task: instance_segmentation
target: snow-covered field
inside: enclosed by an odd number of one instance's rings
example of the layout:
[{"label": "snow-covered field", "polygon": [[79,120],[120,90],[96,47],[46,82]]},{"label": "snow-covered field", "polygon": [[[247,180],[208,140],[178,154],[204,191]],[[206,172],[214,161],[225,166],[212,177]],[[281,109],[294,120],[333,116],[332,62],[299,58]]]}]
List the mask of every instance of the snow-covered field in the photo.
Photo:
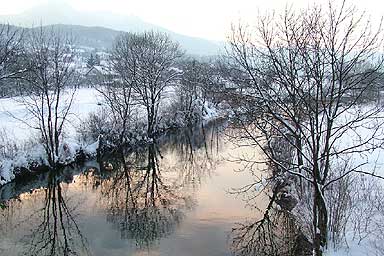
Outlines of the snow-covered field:
[{"label": "snow-covered field", "polygon": [[[31,119],[26,110],[24,105],[19,102],[19,98],[8,98],[0,99],[0,130],[4,131],[7,135],[7,137],[13,141],[20,142],[30,139],[34,135],[35,131],[25,123],[16,119],[21,119],[27,121]],[[92,88],[81,88],[76,91],[75,98],[71,109],[71,113],[69,116],[69,121],[67,127],[66,132],[73,136],[76,131],[76,127],[80,124],[81,120],[85,119],[89,113],[96,111],[101,107],[98,104],[101,100],[100,96],[96,90]]]}]

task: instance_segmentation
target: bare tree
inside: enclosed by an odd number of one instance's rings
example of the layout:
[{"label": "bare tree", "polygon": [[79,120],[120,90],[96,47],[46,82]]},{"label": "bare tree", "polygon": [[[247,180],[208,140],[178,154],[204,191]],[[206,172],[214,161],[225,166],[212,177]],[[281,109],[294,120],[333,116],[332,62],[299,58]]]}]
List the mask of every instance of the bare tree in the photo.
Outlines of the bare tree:
[{"label": "bare tree", "polygon": [[176,89],[176,94],[177,98],[172,109],[177,109],[179,113],[181,113],[186,123],[192,123],[200,120],[205,110],[205,105],[208,100],[212,104],[215,99],[215,92],[218,91],[216,87],[218,83],[215,74],[214,62],[210,60],[206,61],[200,61],[192,58],[182,59],[181,64],[182,74],[180,78],[180,82]]},{"label": "bare tree", "polygon": [[14,65],[16,61],[18,56],[22,53],[22,49],[23,37],[24,33],[21,29],[8,25],[0,25],[0,80],[8,78],[14,76],[18,73],[21,73],[21,70],[13,72],[9,72],[9,66]]},{"label": "bare tree", "polygon": [[32,120],[28,120],[28,125],[38,130],[40,134],[47,156],[49,164],[53,167],[59,160],[59,152],[61,145],[64,127],[67,121],[74,98],[77,86],[76,74],[72,63],[75,53],[72,47],[73,41],[70,36],[54,30],[46,30],[42,28],[30,32],[27,45],[28,49],[25,57],[28,64],[28,72],[23,75],[22,79],[26,84],[25,89],[26,93],[20,101],[26,108]]},{"label": "bare tree", "polygon": [[24,31],[15,27],[8,25],[0,25],[0,81],[1,93],[5,95],[11,89],[2,82],[5,80],[9,83],[8,79],[17,77],[21,73],[25,72],[25,67],[23,67],[19,61],[23,51],[23,41]]},{"label": "bare tree", "polygon": [[119,92],[120,98],[125,102],[122,104],[116,103],[122,105],[123,113],[128,113],[130,108],[131,94],[135,98],[135,102],[145,107],[147,117],[147,132],[149,137],[153,137],[157,127],[158,123],[159,104],[164,96],[165,89],[175,81],[179,73],[174,67],[175,61],[183,55],[178,44],[174,42],[164,33],[149,32],[145,32],[141,34],[126,33],[117,38],[113,47],[112,56],[113,69],[121,78],[121,85]]},{"label": "bare tree", "polygon": [[[378,52],[382,44],[381,25],[374,29],[363,13],[359,14],[355,8],[347,6],[343,1],[339,7],[329,2],[328,8],[312,7],[299,12],[288,9],[280,15],[269,15],[259,18],[255,31],[250,31],[248,27],[241,25],[233,28],[230,40],[230,60],[237,65],[247,77],[242,83],[243,88],[232,95],[238,126],[246,137],[263,150],[268,162],[273,166],[275,176],[288,175],[296,177],[300,181],[301,193],[311,196],[312,239],[314,246],[314,255],[322,255],[323,249],[327,244],[329,216],[327,204],[327,193],[335,182],[357,173],[380,177],[364,167],[365,162],[347,163],[346,159],[381,147],[382,136],[380,129],[382,122],[380,116],[381,109],[371,105],[356,106],[364,93],[377,79],[377,72],[381,70],[383,61]],[[287,144],[285,157],[276,150],[280,142]],[[349,167],[339,169],[335,168],[336,163]],[[369,70],[360,69],[365,65],[371,66]]]},{"label": "bare tree", "polygon": [[[106,106],[106,110],[109,115],[109,120],[110,132],[113,136],[116,132],[118,135],[118,143],[123,143],[126,136],[132,120],[132,114],[134,110],[135,103],[133,100],[133,84],[126,75],[131,67],[128,66],[124,68],[120,66],[120,57],[115,54],[114,53],[111,58],[111,65],[109,68],[105,67],[102,72],[103,72],[101,79],[102,81],[100,86],[96,87],[96,89],[102,96]],[[119,74],[117,79],[116,74]]]}]

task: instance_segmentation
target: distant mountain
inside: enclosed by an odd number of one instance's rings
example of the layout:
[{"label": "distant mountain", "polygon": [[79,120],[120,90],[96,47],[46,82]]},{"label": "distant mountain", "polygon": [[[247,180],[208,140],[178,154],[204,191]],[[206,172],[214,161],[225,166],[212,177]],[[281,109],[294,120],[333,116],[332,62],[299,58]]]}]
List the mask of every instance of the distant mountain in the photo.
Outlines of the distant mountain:
[{"label": "distant mountain", "polygon": [[[77,25],[66,25],[59,24],[55,25],[49,25],[42,27],[49,30],[52,28],[55,30],[65,32],[63,33],[68,33],[72,35],[74,39],[74,43],[78,45],[88,47],[95,48],[99,50],[106,50],[112,48],[113,40],[120,34],[124,31],[119,31],[103,27],[92,27]],[[35,29],[40,29],[38,28],[32,28]]]},{"label": "distant mountain", "polygon": [[55,1],[35,7],[20,14],[0,16],[0,23],[7,23],[18,26],[27,27],[43,25],[53,25],[60,26],[64,29],[71,29],[74,35],[79,39],[79,43],[83,43],[91,47],[109,47],[113,39],[120,31],[135,32],[139,32],[147,30],[154,30],[169,33],[172,39],[178,41],[181,45],[189,54],[208,55],[214,55],[219,53],[220,47],[220,43],[200,38],[192,37],[176,33],[162,27],[148,23],[134,16],[127,16],[104,12],[81,12],[74,9],[69,5]]}]

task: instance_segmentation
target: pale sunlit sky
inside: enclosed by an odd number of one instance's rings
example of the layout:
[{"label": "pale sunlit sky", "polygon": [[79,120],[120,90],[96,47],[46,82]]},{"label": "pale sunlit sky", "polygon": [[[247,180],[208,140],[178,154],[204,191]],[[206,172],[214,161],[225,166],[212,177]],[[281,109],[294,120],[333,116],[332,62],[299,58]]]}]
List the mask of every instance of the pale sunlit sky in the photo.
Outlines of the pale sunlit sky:
[{"label": "pale sunlit sky", "polygon": [[[240,16],[242,20],[249,20],[255,17],[259,9],[263,11],[267,9],[281,9],[288,5],[292,4],[296,8],[303,8],[314,2],[313,0],[204,0],[131,0],[0,0],[0,15],[20,13],[32,7],[51,2],[64,2],[70,4],[73,8],[83,11],[107,11],[117,13],[137,16],[147,22],[161,26],[182,34],[218,40],[224,40],[229,31],[231,22],[238,21]],[[349,0],[348,3],[356,5],[360,10],[364,10],[376,18],[384,15],[384,2],[377,0]],[[317,0],[316,3],[327,3],[329,0]]]}]

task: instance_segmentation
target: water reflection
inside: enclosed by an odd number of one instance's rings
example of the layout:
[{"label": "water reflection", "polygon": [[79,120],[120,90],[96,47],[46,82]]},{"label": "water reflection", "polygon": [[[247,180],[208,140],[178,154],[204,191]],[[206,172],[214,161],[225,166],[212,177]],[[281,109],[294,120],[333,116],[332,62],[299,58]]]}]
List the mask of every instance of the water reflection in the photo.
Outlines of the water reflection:
[{"label": "water reflection", "polygon": [[41,222],[35,227],[29,237],[30,248],[26,254],[29,255],[76,255],[80,254],[84,255],[88,254],[87,243],[78,226],[74,214],[74,208],[69,208],[63,195],[62,187],[59,179],[58,178],[58,171],[51,171],[48,176],[48,186],[44,191],[45,195],[43,208],[37,214],[41,216],[40,218]]},{"label": "water reflection", "polygon": [[[45,188],[34,190],[27,194],[22,194],[16,199],[12,199],[6,203],[7,207],[1,212],[5,220],[1,223],[1,228],[7,230],[5,235],[9,235],[9,233],[20,231],[21,233],[20,239],[21,243],[15,245],[10,244],[1,249],[9,255],[89,255],[87,243],[77,223],[76,216],[76,211],[77,205],[72,202],[63,189],[68,181],[68,176],[62,175],[62,170],[52,170],[44,176],[44,180]],[[29,204],[24,204],[25,201],[29,201]],[[16,250],[11,250],[14,245]]]},{"label": "water reflection", "polygon": [[106,206],[107,213],[106,216],[108,222],[112,224],[114,228],[119,230],[122,239],[133,239],[139,247],[149,247],[161,238],[169,235],[175,230],[183,218],[183,210],[193,208],[193,200],[190,195],[185,194],[170,175],[163,176],[159,161],[161,155],[156,143],[147,146],[144,150],[133,153],[128,156],[121,156],[119,161],[113,161],[113,165],[117,169],[112,176],[102,182],[100,193],[100,205]]},{"label": "water reflection", "polygon": [[[264,186],[264,201],[268,203],[264,208],[257,205],[253,205],[263,214],[255,220],[237,224],[232,230],[232,250],[235,255],[242,256],[254,255],[263,256],[277,256],[281,255],[292,256],[301,256],[312,255],[311,244],[302,231],[302,228],[298,222],[296,217],[291,213],[292,205],[297,203],[288,200],[287,194],[287,183],[281,180]],[[253,199],[260,197],[259,193],[253,189],[247,189],[238,192],[240,193],[251,194],[246,196]]]},{"label": "water reflection", "polygon": [[[7,208],[1,212],[0,228],[7,245],[0,241],[0,255],[128,255],[231,255],[227,246],[228,234],[234,222],[250,214],[240,207],[244,204],[226,193],[234,182],[238,182],[233,171],[235,163],[223,161],[219,156],[223,150],[221,137],[222,127],[213,125],[204,130],[190,128],[178,133],[168,135],[151,144],[133,152],[116,153],[101,159],[99,163],[90,161],[85,168],[69,171],[66,175],[51,173],[44,178],[44,182],[38,183],[41,188],[36,189],[35,181],[30,194],[25,186],[16,199],[6,200]],[[11,186],[0,189],[0,194],[5,191],[14,198],[17,194],[16,186]]]},{"label": "water reflection", "polygon": [[221,142],[219,138],[223,128],[221,125],[213,125],[207,128],[193,128],[191,127],[184,129],[182,133],[179,133],[175,136],[171,136],[167,138],[167,143],[162,146],[163,150],[171,150],[177,154],[178,166],[178,181],[183,185],[190,185],[197,189],[204,179],[211,177],[213,171],[217,165],[223,159],[218,159],[220,144]]},{"label": "water reflection", "polygon": [[269,256],[278,256],[282,255],[291,256],[311,255],[310,244],[306,238],[302,233],[299,226],[289,212],[280,210],[279,208],[270,204],[263,217],[253,222],[248,222],[237,224],[232,231],[232,250],[235,255],[244,256],[252,255]]}]

